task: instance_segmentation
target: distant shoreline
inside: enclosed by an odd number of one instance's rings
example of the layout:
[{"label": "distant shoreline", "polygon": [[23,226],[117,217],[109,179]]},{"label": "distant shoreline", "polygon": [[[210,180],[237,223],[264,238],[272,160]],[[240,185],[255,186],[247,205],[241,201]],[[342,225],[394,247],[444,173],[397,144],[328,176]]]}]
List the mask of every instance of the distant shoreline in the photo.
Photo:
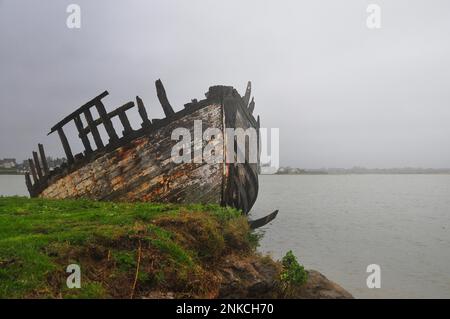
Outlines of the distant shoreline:
[{"label": "distant shoreline", "polygon": [[25,173],[21,172],[14,171],[10,172],[4,171],[0,171],[0,175],[25,175]]},{"label": "distant shoreline", "polygon": [[[275,175],[446,175],[450,174],[450,168],[427,168],[415,167],[381,168],[367,168],[363,167],[341,168],[326,168],[310,169],[290,167],[279,167],[276,171]],[[261,172],[262,175],[271,174],[271,171],[262,167]]]},{"label": "distant shoreline", "polygon": [[323,172],[325,173],[287,173],[261,174],[258,175],[275,175],[280,176],[287,175],[291,176],[296,175],[450,175],[450,172],[396,172],[389,172],[377,173],[373,172],[361,173],[329,173]]}]

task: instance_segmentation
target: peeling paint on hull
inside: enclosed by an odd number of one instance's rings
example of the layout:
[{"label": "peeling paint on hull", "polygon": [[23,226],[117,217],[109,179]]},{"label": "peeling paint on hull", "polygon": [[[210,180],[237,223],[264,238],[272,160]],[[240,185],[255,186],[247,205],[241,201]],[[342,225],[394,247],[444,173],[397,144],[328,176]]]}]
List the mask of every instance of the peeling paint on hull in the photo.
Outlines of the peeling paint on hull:
[{"label": "peeling paint on hull", "polygon": [[212,127],[221,127],[221,107],[217,105],[211,105],[197,111],[154,132],[136,139],[130,143],[100,157],[57,181],[42,191],[39,197],[52,198],[86,198],[100,200],[170,202],[177,203],[196,202],[207,203],[211,202],[220,204],[221,200],[222,176],[222,164],[192,163],[175,164],[171,160],[171,151],[176,142],[171,140],[172,130],[178,127],[193,127],[193,120],[200,119]]}]

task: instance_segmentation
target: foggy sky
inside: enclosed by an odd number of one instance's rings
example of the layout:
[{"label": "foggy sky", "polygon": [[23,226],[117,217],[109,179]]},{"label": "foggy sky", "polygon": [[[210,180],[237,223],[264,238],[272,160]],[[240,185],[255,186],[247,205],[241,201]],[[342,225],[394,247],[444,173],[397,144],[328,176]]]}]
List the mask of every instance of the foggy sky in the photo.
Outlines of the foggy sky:
[{"label": "foggy sky", "polygon": [[[232,85],[243,95],[247,80],[252,80],[256,106],[255,113],[260,115],[262,127],[280,127],[280,164],[308,168],[365,166],[370,167],[450,167],[450,2],[446,0],[425,1],[398,0],[380,1],[343,0],[313,1],[212,1],[208,0],[114,1],[108,0],[34,1],[0,0],[0,157],[15,157],[21,160],[29,156],[39,142],[46,146],[47,155],[60,156],[64,153],[57,136],[46,136],[51,126],[105,89],[111,94],[103,100],[109,111],[141,95],[152,119],[163,115],[157,99],[153,81],[161,77],[170,100],[176,111],[193,98],[202,99],[209,86],[217,84]],[[368,3],[378,3],[382,10],[382,29],[369,30],[366,25]],[[67,29],[66,24],[66,8],[71,2],[81,5],[81,29]],[[137,128],[140,123],[138,115],[131,116],[132,125]],[[77,139],[74,132],[69,134],[74,144]],[[82,149],[78,140],[74,152]]]}]

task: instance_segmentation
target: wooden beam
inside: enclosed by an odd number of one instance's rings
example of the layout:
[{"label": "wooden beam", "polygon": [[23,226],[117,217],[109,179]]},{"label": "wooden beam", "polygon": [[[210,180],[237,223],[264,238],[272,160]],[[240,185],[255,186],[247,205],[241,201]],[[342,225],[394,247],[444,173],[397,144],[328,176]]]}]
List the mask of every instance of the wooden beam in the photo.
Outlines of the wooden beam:
[{"label": "wooden beam", "polygon": [[118,138],[117,133],[116,133],[110,118],[109,117],[103,104],[99,99],[95,105],[95,106],[101,119],[104,126],[111,142],[116,141]]},{"label": "wooden beam", "polygon": [[243,100],[244,105],[247,107],[249,103],[251,94],[251,83],[252,82],[248,81],[246,91],[244,97],[242,98]]},{"label": "wooden beam", "polygon": [[86,110],[95,105],[96,103],[109,94],[108,91],[104,91],[104,92],[95,97],[83,105],[59,122],[54,126],[52,127],[50,132],[47,134],[49,135],[54,132],[61,128],[66,124],[73,120],[75,116],[82,114]]},{"label": "wooden beam", "polygon": [[86,133],[85,133],[82,121],[80,115],[76,115],[74,119],[75,124],[79,133],[79,136],[84,146],[86,153],[87,154],[92,152],[92,148],[90,144],[89,138],[88,138]]},{"label": "wooden beam", "polygon": [[31,196],[32,188],[32,184],[29,172],[25,173],[25,180],[27,188],[30,193]]},{"label": "wooden beam", "polygon": [[88,124],[88,127],[93,135],[94,141],[98,149],[100,149],[104,147],[104,145],[96,125],[94,122],[90,109],[86,109],[84,112],[84,115]]},{"label": "wooden beam", "polygon": [[72,164],[74,161],[73,155],[69,144],[66,136],[62,128],[58,128],[58,130],[57,131],[62,143],[64,151],[65,152],[68,163],[68,164]]},{"label": "wooden beam", "polygon": [[[134,106],[134,102],[131,101],[127,103],[118,108],[107,114],[110,119],[114,117],[114,116],[118,116],[122,111],[126,111]],[[93,125],[96,126],[102,124],[102,118],[101,120],[100,118],[93,121]],[[89,126],[85,128],[84,129],[85,134],[88,134],[91,130]]]},{"label": "wooden beam", "polygon": [[158,98],[161,104],[166,117],[172,116],[175,113],[172,107],[169,102],[163,85],[160,79],[159,79],[155,82],[157,93]]},{"label": "wooden beam", "polygon": [[125,112],[126,111],[123,111],[119,113],[119,118],[124,128],[123,133],[124,137],[125,136],[130,133],[134,131],[133,130],[131,126],[127,116]]},{"label": "wooden beam", "polygon": [[38,147],[40,155],[43,168],[43,173],[44,171],[45,176],[48,176],[50,172],[49,173],[49,169],[46,156],[45,153],[44,148],[42,144],[38,144]]},{"label": "wooden beam", "polygon": [[148,115],[146,109],[142,100],[139,96],[136,96],[136,101],[138,109],[138,111],[143,121],[141,125],[144,128],[149,127],[151,126],[151,122],[148,118]]},{"label": "wooden beam", "polygon": [[254,98],[253,97],[249,105],[248,109],[251,115],[253,113],[255,106]]},{"label": "wooden beam", "polygon": [[34,184],[37,184],[38,182],[38,178],[36,172],[36,171],[34,163],[32,159],[28,159],[29,167],[30,167],[30,171],[32,175]]},{"label": "wooden beam", "polygon": [[39,180],[42,180],[43,176],[43,175],[39,159],[38,154],[38,153],[34,151],[32,152],[35,165],[36,170]]},{"label": "wooden beam", "polygon": [[186,108],[189,108],[194,106],[198,104],[198,100],[196,99],[191,99],[191,102],[184,104],[185,109]]},{"label": "wooden beam", "polygon": [[79,162],[79,161],[83,160],[84,156],[84,155],[83,153],[79,153],[75,155],[74,158],[75,162]]}]

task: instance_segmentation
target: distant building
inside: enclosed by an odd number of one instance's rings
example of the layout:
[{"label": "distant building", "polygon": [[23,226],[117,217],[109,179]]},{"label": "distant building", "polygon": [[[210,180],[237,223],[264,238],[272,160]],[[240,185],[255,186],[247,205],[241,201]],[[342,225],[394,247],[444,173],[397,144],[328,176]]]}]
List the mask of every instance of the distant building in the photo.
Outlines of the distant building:
[{"label": "distant building", "polygon": [[[64,162],[68,161],[64,158],[57,158],[47,157],[47,161],[48,167],[50,170],[55,169],[55,168],[61,166]],[[24,160],[22,163],[17,165],[16,167],[18,171],[25,172],[29,172],[30,169],[28,160]]]},{"label": "distant building", "polygon": [[13,169],[17,167],[16,159],[12,158],[6,158],[4,159],[0,159],[0,168],[7,169]]},{"label": "distant building", "polygon": [[294,168],[287,166],[289,167],[280,167],[276,173],[277,174],[281,174],[279,175],[285,174],[289,175],[300,174],[304,174],[306,171],[303,169],[298,168]]},{"label": "distant building", "polygon": [[49,169],[53,169],[60,166],[65,162],[68,161],[64,158],[55,158],[55,159],[51,157],[47,157],[47,161],[49,168]]}]

